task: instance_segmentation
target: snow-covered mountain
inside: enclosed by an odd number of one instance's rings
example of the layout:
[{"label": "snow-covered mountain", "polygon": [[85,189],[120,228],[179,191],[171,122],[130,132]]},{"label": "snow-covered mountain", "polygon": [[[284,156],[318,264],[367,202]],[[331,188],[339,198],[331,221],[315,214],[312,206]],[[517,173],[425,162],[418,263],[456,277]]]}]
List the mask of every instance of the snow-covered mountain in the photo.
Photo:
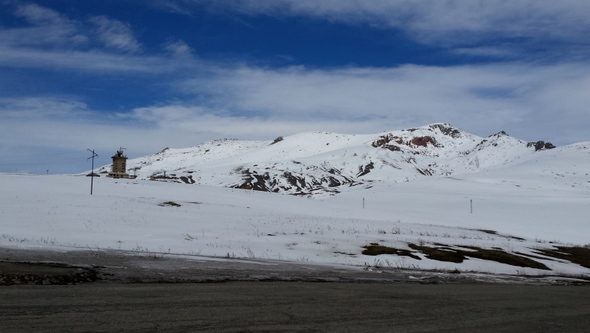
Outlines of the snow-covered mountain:
[{"label": "snow-covered mountain", "polygon": [[[19,248],[113,249],[146,253],[290,261],[364,268],[416,269],[522,275],[559,276],[588,279],[590,272],[589,253],[590,217],[590,141],[556,148],[544,142],[529,143],[513,138],[502,132],[483,138],[461,131],[446,124],[434,124],[425,127],[371,135],[346,135],[323,133],[305,133],[270,141],[221,140],[186,149],[166,149],[156,154],[127,161],[129,174],[137,173],[139,179],[114,179],[103,177],[94,180],[94,195],[88,195],[88,178],[77,176],[0,174],[0,246]],[[293,196],[234,189],[245,188],[294,194],[342,192],[338,195]],[[101,168],[101,172],[108,172],[108,165]]]},{"label": "snow-covered mountain", "polygon": [[[304,194],[330,192],[338,192],[344,187],[368,184],[375,181],[396,182],[407,182],[421,177],[457,175],[477,172],[509,164],[533,155],[536,151],[554,148],[552,144],[540,141],[531,143],[514,138],[502,131],[484,138],[461,130],[445,123],[438,123],[416,128],[406,129],[371,135],[349,135],[330,133],[305,133],[276,138],[272,141],[247,141],[231,139],[217,140],[189,148],[178,149],[166,148],[156,154],[129,160],[127,166],[129,174],[136,174],[139,178],[193,184],[202,184],[294,194]],[[110,164],[100,168],[99,172],[104,173],[110,171]]]}]

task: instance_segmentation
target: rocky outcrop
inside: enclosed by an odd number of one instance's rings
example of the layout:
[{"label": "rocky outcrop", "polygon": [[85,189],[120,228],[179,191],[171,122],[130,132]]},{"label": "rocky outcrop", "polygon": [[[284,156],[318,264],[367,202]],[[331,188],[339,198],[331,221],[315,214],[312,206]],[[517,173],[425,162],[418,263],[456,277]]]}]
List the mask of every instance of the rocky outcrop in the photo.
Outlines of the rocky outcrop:
[{"label": "rocky outcrop", "polygon": [[[394,151],[400,151],[399,147],[394,145],[390,145],[391,142],[395,142],[399,145],[404,144],[403,139],[398,136],[395,136],[391,134],[387,134],[387,135],[380,136],[377,140],[373,141],[371,145],[376,148],[380,147]],[[391,149],[390,146],[396,147],[396,149]]]},{"label": "rocky outcrop", "polygon": [[534,147],[536,151],[553,149],[557,147],[556,146],[549,142],[539,141],[535,141],[537,142],[529,142],[527,145],[527,147]]},{"label": "rocky outcrop", "polygon": [[362,164],[359,168],[359,171],[357,175],[358,178],[367,174],[373,169],[374,169],[374,164],[373,162],[369,162],[369,163],[363,166]]},{"label": "rocky outcrop", "polygon": [[441,147],[433,136],[415,136],[405,140],[401,137],[392,134],[388,134],[379,137],[379,138],[371,143],[371,147],[387,149],[391,151],[402,151],[400,145],[404,145],[411,148],[420,147],[427,147],[429,144],[435,147]]},{"label": "rocky outcrop", "polygon": [[270,145],[273,145],[284,140],[285,139],[281,136],[280,136],[276,138],[271,143]]},{"label": "rocky outcrop", "polygon": [[312,194],[318,192],[339,192],[337,188],[345,185],[352,186],[358,184],[356,180],[342,175],[340,171],[333,168],[322,170],[324,172],[321,176],[317,177],[296,172],[276,170],[278,172],[266,172],[259,174],[258,171],[249,169],[240,170],[242,177],[242,182],[231,187],[235,188],[260,191],[269,192],[283,192],[298,195]]},{"label": "rocky outcrop", "polygon": [[422,136],[420,137],[415,137],[409,142],[413,145],[416,146],[427,147],[429,143],[433,146],[437,147],[439,146],[435,139],[433,137],[429,136]]},{"label": "rocky outcrop", "polygon": [[449,136],[453,138],[457,138],[461,137],[461,132],[456,128],[455,128],[448,124],[444,123],[440,124],[433,124],[429,126],[432,129],[437,129],[443,134]]}]

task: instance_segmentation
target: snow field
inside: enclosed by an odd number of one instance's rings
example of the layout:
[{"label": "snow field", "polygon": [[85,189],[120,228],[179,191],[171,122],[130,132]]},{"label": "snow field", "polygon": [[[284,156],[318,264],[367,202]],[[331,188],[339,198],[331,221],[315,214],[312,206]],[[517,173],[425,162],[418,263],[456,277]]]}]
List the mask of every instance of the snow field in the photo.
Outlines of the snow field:
[{"label": "snow field", "polygon": [[[379,266],[394,268],[456,270],[514,274],[548,274],[545,270],[517,267],[490,261],[471,258],[459,264],[430,260],[419,254],[422,260],[390,255],[368,256],[361,254],[363,246],[373,243],[404,249],[411,243],[427,245],[437,243],[456,246],[467,245],[533,254],[533,248],[551,248],[550,240],[586,245],[590,228],[583,218],[588,211],[586,191],[540,193],[533,189],[523,195],[517,191],[524,190],[511,184],[497,185],[471,179],[465,180],[430,178],[424,181],[396,185],[381,183],[370,189],[354,187],[339,195],[310,198],[208,186],[95,178],[95,196],[88,196],[89,178],[78,176],[33,176],[0,174],[0,246],[45,248],[120,249],[137,251],[143,253],[157,252],[220,257],[269,259],[356,267]],[[550,268],[552,274],[589,275],[590,269],[561,260],[538,260]],[[474,214],[469,214],[466,198],[477,197]],[[500,235],[492,234],[467,228],[496,230]],[[168,201],[179,203],[180,207],[159,205]],[[520,240],[504,235],[514,234],[528,239]],[[539,193],[533,201],[528,196],[534,192]],[[554,218],[559,218],[562,228],[556,226]],[[366,208],[362,208],[362,196],[366,197]],[[540,211],[534,207],[547,207]]]}]

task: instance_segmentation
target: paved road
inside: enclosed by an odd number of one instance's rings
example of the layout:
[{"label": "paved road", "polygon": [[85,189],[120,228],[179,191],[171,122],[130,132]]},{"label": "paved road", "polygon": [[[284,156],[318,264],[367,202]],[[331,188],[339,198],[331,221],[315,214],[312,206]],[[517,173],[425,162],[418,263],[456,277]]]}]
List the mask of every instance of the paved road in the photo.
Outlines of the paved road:
[{"label": "paved road", "polygon": [[[253,260],[224,260],[209,258],[185,258],[155,254],[140,256],[118,251],[83,251],[67,252],[0,249],[0,332],[190,332],[194,331],[235,332],[325,331],[344,332],[587,332],[590,325],[590,286],[587,279],[576,280],[560,277],[505,277],[427,272],[365,270]],[[505,282],[499,285],[483,282]],[[564,283],[581,285],[559,285]]]},{"label": "paved road", "polygon": [[301,282],[226,282],[220,283],[164,284],[138,284],[92,283],[69,286],[0,286],[0,332],[155,332],[159,331],[176,332],[208,331],[215,332],[280,332],[284,331],[331,332],[587,332],[590,325],[590,286],[538,286],[511,284],[442,284],[430,285],[403,283],[323,283]]}]

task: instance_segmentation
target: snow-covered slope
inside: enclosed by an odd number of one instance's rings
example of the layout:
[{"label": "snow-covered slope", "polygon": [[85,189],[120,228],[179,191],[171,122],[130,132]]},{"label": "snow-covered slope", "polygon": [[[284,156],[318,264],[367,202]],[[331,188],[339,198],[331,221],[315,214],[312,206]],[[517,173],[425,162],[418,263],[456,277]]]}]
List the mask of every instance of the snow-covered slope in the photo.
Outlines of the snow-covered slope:
[{"label": "snow-covered slope", "polygon": [[[502,132],[483,138],[460,130],[448,124],[434,124],[426,126],[371,135],[348,135],[329,133],[304,133],[268,141],[219,140],[184,149],[165,149],[153,155],[129,160],[127,167],[130,174],[136,174],[139,178],[193,184],[201,184],[295,194],[338,192],[347,187],[379,181],[399,183],[430,176],[449,176],[476,172],[504,165],[532,155],[538,150],[553,147],[543,143],[536,146],[509,136]],[[110,164],[101,168],[99,172],[109,172]]]},{"label": "snow-covered slope", "polygon": [[[375,266],[395,268],[452,270],[516,274],[590,276],[590,141],[551,149],[551,145],[539,142],[531,145],[502,133],[483,138],[463,132],[443,123],[425,127],[372,135],[344,135],[324,133],[308,133],[291,136],[275,142],[224,140],[184,149],[167,149],[154,155],[129,161],[130,174],[135,168],[139,179],[115,179],[101,177],[94,180],[95,196],[88,196],[88,178],[77,176],[41,176],[0,174],[0,246],[17,247],[98,248],[181,254],[282,260],[364,267]],[[338,195],[294,196],[239,190],[233,187],[292,193],[342,192]],[[202,185],[181,185],[154,181],[176,182]]]},{"label": "snow-covered slope", "polygon": [[[590,242],[590,191],[588,186],[572,188],[569,184],[571,174],[566,174],[567,184],[559,185],[550,177],[535,182],[541,189],[516,186],[509,182],[516,173],[509,172],[506,177],[499,170],[497,175],[472,175],[466,178],[428,177],[418,181],[396,184],[381,182],[369,189],[359,186],[335,196],[300,197],[203,185],[187,186],[143,180],[113,179],[102,177],[95,179],[93,196],[88,195],[89,178],[79,176],[44,176],[0,174],[0,246],[13,248],[102,249],[117,249],[152,255],[172,254],[240,258],[266,259],[347,266],[358,269],[380,267],[399,269],[427,269],[515,274],[583,276],[590,277],[590,248],[582,246]],[[469,197],[474,199],[474,213],[469,212]],[[362,206],[362,197],[366,198],[366,205]],[[535,163],[533,159],[522,164]],[[579,246],[565,244],[571,241]]]}]

